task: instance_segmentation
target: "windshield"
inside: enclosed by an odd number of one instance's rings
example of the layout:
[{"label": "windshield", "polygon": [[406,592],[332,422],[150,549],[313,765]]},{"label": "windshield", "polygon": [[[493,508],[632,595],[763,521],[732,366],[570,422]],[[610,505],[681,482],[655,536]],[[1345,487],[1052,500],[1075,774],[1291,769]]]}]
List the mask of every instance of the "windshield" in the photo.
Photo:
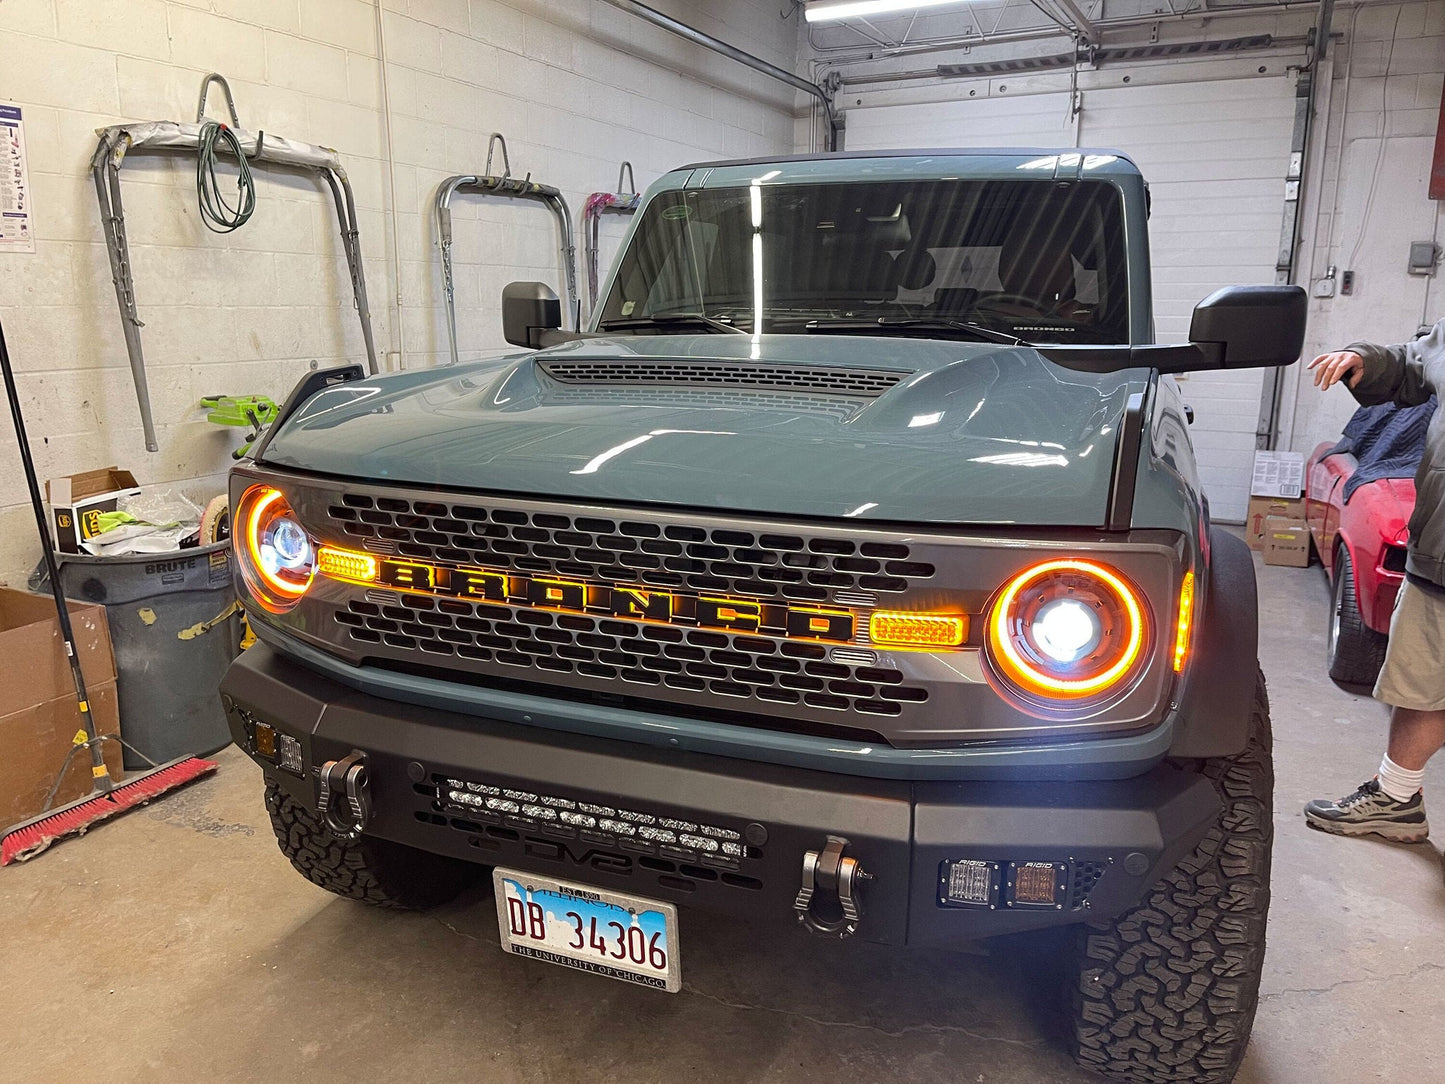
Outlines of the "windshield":
[{"label": "windshield", "polygon": [[1036,180],[910,180],[886,182],[758,185],[742,188],[664,191],[648,203],[599,315],[599,328],[613,322],[632,333],[697,332],[675,317],[693,314],[752,332],[797,333],[832,320],[928,320],[969,322],[1037,343],[1128,343],[1126,256],[1121,195],[1106,181],[1083,181],[1064,186]]}]

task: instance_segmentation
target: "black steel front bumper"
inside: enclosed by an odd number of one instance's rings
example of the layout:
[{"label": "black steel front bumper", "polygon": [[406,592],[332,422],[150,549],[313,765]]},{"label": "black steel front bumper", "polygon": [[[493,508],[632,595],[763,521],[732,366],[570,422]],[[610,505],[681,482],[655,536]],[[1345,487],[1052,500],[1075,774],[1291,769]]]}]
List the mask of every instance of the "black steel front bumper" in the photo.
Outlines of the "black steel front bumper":
[{"label": "black steel front bumper", "polygon": [[[793,924],[806,853],[822,851],[829,836],[846,838],[846,851],[868,875],[858,936],[889,944],[945,944],[1117,914],[1137,902],[1149,887],[1200,840],[1222,810],[1214,786],[1200,775],[1163,765],[1135,778],[1115,781],[929,782],[869,779],[587,737],[403,704],[355,691],[258,644],[233,663],[221,686],[233,737],[287,793],[313,809],[319,800],[321,766],[359,752],[365,760],[370,810],[365,832],[439,854],[519,869],[771,923]],[[967,858],[996,864],[999,891],[984,905],[950,905],[941,898],[946,864]],[[1012,871],[1026,863],[1056,863],[1059,899],[1048,906],[1011,903],[1007,886]],[[257,722],[300,742],[301,771],[289,770],[255,747]],[[626,817],[653,830],[631,836],[564,823],[547,809],[613,811],[592,821],[613,824]],[[736,841],[724,852],[704,840]]]}]

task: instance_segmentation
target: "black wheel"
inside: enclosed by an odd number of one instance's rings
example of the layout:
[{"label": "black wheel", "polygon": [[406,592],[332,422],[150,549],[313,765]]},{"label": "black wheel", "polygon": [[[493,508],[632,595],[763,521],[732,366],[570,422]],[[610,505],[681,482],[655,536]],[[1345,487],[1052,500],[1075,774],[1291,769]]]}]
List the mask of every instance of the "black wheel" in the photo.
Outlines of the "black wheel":
[{"label": "black wheel", "polygon": [[382,907],[405,910],[421,910],[449,901],[464,889],[485,878],[485,867],[435,855],[386,840],[364,836],[354,841],[339,841],[312,812],[286,795],[276,785],[266,785],[266,806],[281,850],[295,868],[311,882],[338,895]]},{"label": "black wheel", "polygon": [[1079,930],[1073,972],[1073,1054],[1082,1065],[1119,1080],[1152,1084],[1222,1084],[1233,1079],[1243,1057],[1255,1015],[1265,947],[1271,857],[1273,772],[1268,702],[1263,675],[1259,674],[1248,747],[1235,757],[1186,762],[1213,781],[1226,807],[1219,821],[1190,855],[1178,863],[1139,906],[1107,925],[1090,925]]},{"label": "black wheel", "polygon": [[1357,588],[1352,561],[1345,545],[1341,541],[1336,558],[1328,640],[1329,677],[1344,685],[1373,686],[1383,665],[1388,638],[1372,629],[1365,623],[1359,607]]}]

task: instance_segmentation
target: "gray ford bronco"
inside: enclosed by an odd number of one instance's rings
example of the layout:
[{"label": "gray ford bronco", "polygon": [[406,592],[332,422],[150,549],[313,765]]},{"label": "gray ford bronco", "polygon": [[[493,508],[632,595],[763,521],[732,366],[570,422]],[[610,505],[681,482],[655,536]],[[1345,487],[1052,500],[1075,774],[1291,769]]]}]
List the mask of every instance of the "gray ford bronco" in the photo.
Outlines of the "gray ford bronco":
[{"label": "gray ford bronco", "polygon": [[302,875],[337,894],[388,907],[425,908],[490,879],[504,950],[667,991],[681,988],[680,928],[721,912],[799,935],[946,949],[1018,931],[1073,926],[1064,991],[1080,1063],[1127,1081],[1228,1081],[1242,1060],[1257,1002],[1269,895],[1272,772],[1267,701],[1258,666],[1254,567],[1243,542],[1211,525],[1173,372],[1291,364],[1301,349],[1306,297],[1298,287],[1227,287],[1199,304],[1187,344],[1154,344],[1144,177],[1119,152],[947,151],[790,158],[684,166],[650,188],[588,326],[564,332],[558,298],[539,283],[512,283],[503,295],[504,335],[524,351],[463,365],[365,379],[357,367],[315,373],[298,387],[230,490],[241,591],[259,642],[234,662],[221,687],[234,738],[264,769],[267,803],[281,848]]}]

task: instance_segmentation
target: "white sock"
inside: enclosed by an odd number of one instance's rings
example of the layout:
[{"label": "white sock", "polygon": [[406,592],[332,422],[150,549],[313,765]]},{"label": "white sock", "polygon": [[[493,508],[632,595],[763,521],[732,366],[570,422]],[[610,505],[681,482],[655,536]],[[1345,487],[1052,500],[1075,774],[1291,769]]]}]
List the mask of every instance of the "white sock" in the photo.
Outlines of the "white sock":
[{"label": "white sock", "polygon": [[1382,791],[1398,802],[1407,802],[1422,789],[1424,770],[1410,770],[1397,765],[1385,754],[1379,767],[1378,780]]}]

